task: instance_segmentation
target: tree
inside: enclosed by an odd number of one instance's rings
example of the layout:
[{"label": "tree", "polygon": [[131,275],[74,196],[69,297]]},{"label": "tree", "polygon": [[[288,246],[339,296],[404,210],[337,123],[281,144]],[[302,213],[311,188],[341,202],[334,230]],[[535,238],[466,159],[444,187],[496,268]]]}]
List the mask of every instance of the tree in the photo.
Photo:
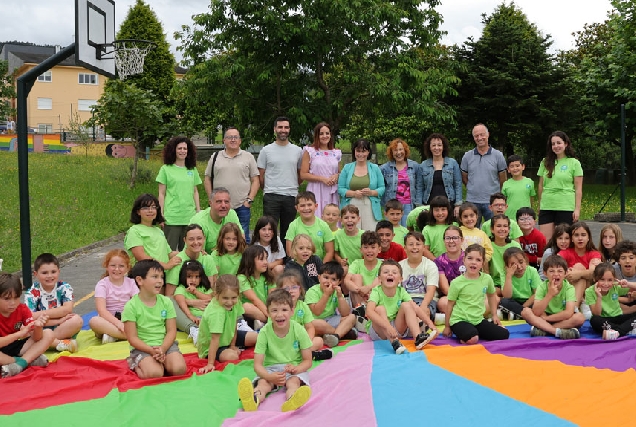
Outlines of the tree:
[{"label": "tree", "polygon": [[0,120],[6,120],[13,116],[15,112],[10,103],[10,100],[16,98],[13,76],[8,74],[8,61],[0,61]]}]

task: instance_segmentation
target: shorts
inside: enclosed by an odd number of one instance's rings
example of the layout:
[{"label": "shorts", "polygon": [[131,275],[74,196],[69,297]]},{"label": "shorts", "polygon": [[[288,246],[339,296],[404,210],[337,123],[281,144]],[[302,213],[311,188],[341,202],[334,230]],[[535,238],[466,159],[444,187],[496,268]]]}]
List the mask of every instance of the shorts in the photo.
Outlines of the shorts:
[{"label": "shorts", "polygon": [[[377,341],[382,339],[373,328],[373,324],[371,324],[368,334],[372,341]],[[399,338],[407,338],[411,336],[410,331],[407,326],[406,331],[400,335],[399,330],[398,332]],[[395,328],[395,320],[390,320],[390,324]]]},{"label": "shorts", "polygon": [[565,223],[570,225],[574,222],[572,217],[573,211],[542,210],[541,209],[539,213],[538,224],[540,225],[552,223],[556,225],[563,223]]},{"label": "shorts", "polygon": [[0,348],[0,352],[8,356],[13,357],[20,357],[23,346],[24,346],[28,340],[24,339],[22,340],[17,340],[4,347]]},{"label": "shorts", "polygon": [[[133,348],[130,352],[130,356],[127,359],[128,364],[130,369],[134,371],[138,366],[141,360],[147,357],[152,357],[151,355],[145,352]],[[170,354],[174,352],[180,352],[176,339],[166,352],[166,355]]]},{"label": "shorts", "polygon": [[[433,321],[435,320],[435,316],[437,312],[437,301],[433,300],[432,299],[428,306],[428,308],[430,312],[430,320]],[[421,306],[422,301],[423,303],[423,298],[421,297],[413,297],[412,300],[419,306]]]},{"label": "shorts", "polygon": [[[286,382],[292,377],[298,377],[300,380],[302,385],[310,386],[309,380],[309,376],[308,372],[304,372],[297,374],[292,374],[286,373]],[[275,365],[265,366],[265,368],[268,373],[273,373],[284,372],[286,364],[273,364]],[[257,376],[253,381],[253,385],[255,388],[258,384],[258,382],[261,378]],[[272,385],[273,387],[271,391],[273,392],[279,389],[279,386]]]},{"label": "shorts", "polygon": [[324,319],[323,320],[328,323],[328,324],[334,328],[337,328],[339,325],[341,321],[341,317],[339,314],[335,314],[333,315],[328,317]]},{"label": "shorts", "polygon": [[[245,337],[247,333],[246,331],[238,330],[236,332],[236,346],[239,347],[244,347],[245,343]],[[219,361],[220,356],[223,351],[229,349],[229,346],[223,346],[218,348],[216,353],[215,360]]]}]

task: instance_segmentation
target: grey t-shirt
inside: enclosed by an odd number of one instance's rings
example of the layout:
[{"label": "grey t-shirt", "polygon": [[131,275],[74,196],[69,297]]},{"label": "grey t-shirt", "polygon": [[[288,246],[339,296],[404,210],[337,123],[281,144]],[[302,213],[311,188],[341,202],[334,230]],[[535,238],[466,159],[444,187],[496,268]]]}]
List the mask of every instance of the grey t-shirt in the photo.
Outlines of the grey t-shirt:
[{"label": "grey t-shirt", "polygon": [[499,172],[507,170],[507,165],[502,153],[496,149],[489,147],[488,152],[483,155],[479,154],[476,148],[465,153],[461,162],[460,168],[463,172],[468,174],[466,201],[477,203],[489,203],[491,195],[501,191],[499,179]]},{"label": "grey t-shirt", "polygon": [[264,188],[263,193],[269,193],[287,196],[296,196],[298,192],[298,170],[300,169],[302,157],[302,148],[289,143],[283,146],[279,145],[274,142],[264,147],[260,152],[258,156],[257,163],[258,169],[265,169],[264,182]]}]

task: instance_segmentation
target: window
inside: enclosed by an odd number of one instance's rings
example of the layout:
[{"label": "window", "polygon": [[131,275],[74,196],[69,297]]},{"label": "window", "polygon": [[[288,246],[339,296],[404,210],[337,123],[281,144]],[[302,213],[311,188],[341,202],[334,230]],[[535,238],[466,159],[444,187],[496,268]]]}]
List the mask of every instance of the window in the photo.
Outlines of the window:
[{"label": "window", "polygon": [[53,131],[53,125],[51,124],[38,124],[38,133],[52,133]]},{"label": "window", "polygon": [[94,85],[98,84],[98,74],[80,73],[78,75],[78,80],[79,84],[89,84]]},{"label": "window", "polygon": [[42,110],[51,110],[52,108],[52,98],[37,98],[37,109]]},{"label": "window", "polygon": [[37,80],[41,82],[51,82],[52,80],[52,73],[50,69],[49,71],[47,71],[37,77]]},{"label": "window", "polygon": [[78,99],[78,111],[91,111],[91,107],[97,103],[97,101],[96,100]]}]

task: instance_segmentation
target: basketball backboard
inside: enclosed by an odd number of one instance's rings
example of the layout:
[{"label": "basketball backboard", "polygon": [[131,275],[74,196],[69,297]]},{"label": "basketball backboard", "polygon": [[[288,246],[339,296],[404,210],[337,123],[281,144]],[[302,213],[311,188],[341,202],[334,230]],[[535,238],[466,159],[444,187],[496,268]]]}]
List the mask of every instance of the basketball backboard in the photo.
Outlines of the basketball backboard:
[{"label": "basketball backboard", "polygon": [[75,27],[76,63],[88,69],[111,78],[115,78],[116,68],[114,55],[102,56],[102,49],[103,45],[112,43],[115,39],[115,2],[111,0],[76,0],[75,15]]}]

